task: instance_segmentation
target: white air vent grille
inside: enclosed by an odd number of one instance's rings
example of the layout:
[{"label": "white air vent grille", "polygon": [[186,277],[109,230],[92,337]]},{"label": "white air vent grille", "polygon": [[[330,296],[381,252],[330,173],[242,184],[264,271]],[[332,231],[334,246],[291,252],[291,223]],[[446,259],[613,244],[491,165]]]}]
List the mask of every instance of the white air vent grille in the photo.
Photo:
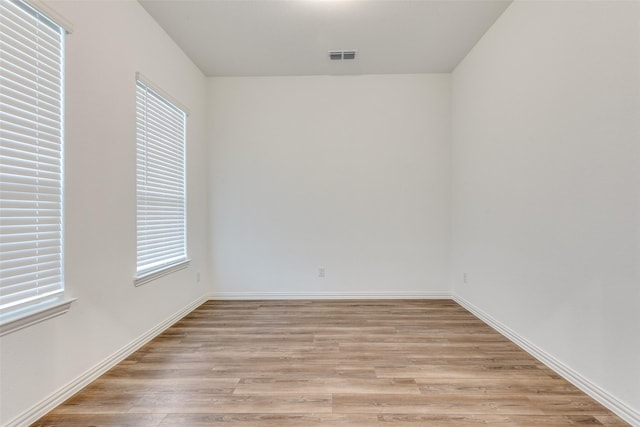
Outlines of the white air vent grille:
[{"label": "white air vent grille", "polygon": [[333,61],[352,60],[354,60],[356,56],[356,50],[338,50],[334,51],[329,51],[329,59]]},{"label": "white air vent grille", "polygon": [[355,51],[346,51],[344,52],[343,53],[343,60],[351,60],[355,59],[356,53]]}]

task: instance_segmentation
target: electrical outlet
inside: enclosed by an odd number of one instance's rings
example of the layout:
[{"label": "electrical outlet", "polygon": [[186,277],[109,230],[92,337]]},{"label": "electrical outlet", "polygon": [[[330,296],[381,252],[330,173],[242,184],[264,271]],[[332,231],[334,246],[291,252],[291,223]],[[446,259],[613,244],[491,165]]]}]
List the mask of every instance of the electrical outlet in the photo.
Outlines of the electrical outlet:
[{"label": "electrical outlet", "polygon": [[463,273],[462,277],[463,279],[463,283],[466,284],[468,283],[468,279],[466,271],[465,273]]},{"label": "electrical outlet", "polygon": [[323,278],[325,277],[325,267],[319,267],[318,270],[318,277]]},{"label": "electrical outlet", "polygon": [[200,272],[197,272],[196,275],[196,282],[200,282],[201,278]]}]

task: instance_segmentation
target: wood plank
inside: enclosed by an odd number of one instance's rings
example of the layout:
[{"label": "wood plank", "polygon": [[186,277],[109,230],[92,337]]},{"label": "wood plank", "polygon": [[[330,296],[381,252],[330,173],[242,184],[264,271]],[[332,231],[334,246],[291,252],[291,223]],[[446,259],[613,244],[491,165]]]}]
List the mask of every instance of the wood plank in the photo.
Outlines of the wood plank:
[{"label": "wood plank", "polygon": [[31,425],[33,427],[85,427],[89,426],[96,427],[110,427],[114,426],[125,427],[157,427],[165,418],[167,414],[128,414],[124,413],[112,414],[99,414],[95,413],[83,414],[75,414],[58,413],[51,414]]},{"label": "wood plank", "polygon": [[287,394],[277,395],[270,394],[255,396],[233,395],[229,396],[206,394],[186,394],[180,393],[168,394],[164,393],[158,394],[144,394],[127,412],[132,413],[171,413],[175,414],[196,413],[222,414],[283,413],[303,414],[308,413],[332,413],[332,396],[328,394],[322,395],[291,395]]},{"label": "wood plank", "polygon": [[348,378],[323,378],[301,379],[263,378],[248,378],[241,380],[235,389],[234,394],[239,395],[298,394],[303,393],[326,394],[333,394],[337,393],[346,394],[375,393],[410,395],[421,393],[414,379],[391,379],[369,378]]},{"label": "wood plank", "polygon": [[321,414],[170,414],[158,425],[162,427],[197,427],[214,426],[279,427],[305,427],[309,426],[336,427],[350,426],[355,427],[370,427],[379,425],[377,415],[369,414],[328,414]]}]

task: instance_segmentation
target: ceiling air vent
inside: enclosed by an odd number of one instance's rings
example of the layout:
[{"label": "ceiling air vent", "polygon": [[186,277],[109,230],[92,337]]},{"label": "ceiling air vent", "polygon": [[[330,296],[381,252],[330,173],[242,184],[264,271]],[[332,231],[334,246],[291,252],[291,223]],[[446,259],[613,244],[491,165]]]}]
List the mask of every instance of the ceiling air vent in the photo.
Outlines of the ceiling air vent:
[{"label": "ceiling air vent", "polygon": [[356,56],[356,51],[354,50],[342,50],[340,51],[329,51],[329,59],[333,61],[350,60],[354,60]]},{"label": "ceiling air vent", "polygon": [[351,60],[355,59],[356,53],[356,51],[344,51],[343,54],[343,60]]}]

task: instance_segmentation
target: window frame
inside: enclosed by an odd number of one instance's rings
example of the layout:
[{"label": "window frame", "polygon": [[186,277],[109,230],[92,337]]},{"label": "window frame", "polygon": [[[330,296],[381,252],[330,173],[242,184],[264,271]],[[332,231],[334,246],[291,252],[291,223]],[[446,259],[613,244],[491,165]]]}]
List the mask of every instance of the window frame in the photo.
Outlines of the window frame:
[{"label": "window frame", "polygon": [[[188,245],[187,234],[188,226],[187,217],[188,213],[187,192],[187,119],[190,111],[183,105],[143,75],[138,72],[135,79],[136,87],[136,211],[136,273],[134,277],[134,285],[139,286],[147,283],[174,272],[188,267],[191,261],[188,255]],[[182,180],[182,207],[181,211],[182,215],[182,256],[178,259],[169,259],[165,262],[151,268],[140,268],[141,248],[141,220],[141,196],[143,192],[140,185],[141,160],[140,155],[146,148],[141,147],[142,139],[140,132],[141,127],[147,130],[148,116],[149,110],[140,111],[139,97],[141,88],[145,91],[145,98],[151,96],[156,101],[171,109],[182,116],[182,134],[179,142],[182,146],[181,176]],[[144,124],[141,124],[141,114],[144,114]]]},{"label": "window frame", "polygon": [[[28,262],[27,258],[16,258],[16,250],[6,249],[6,254],[13,252],[13,262],[21,269],[28,267],[28,274],[35,275],[31,285],[18,275],[10,276],[21,291],[31,291],[29,296],[17,298],[15,289],[0,313],[0,336],[4,335],[67,312],[74,299],[66,296],[64,269],[64,231],[65,227],[64,202],[65,70],[65,37],[72,32],[70,24],[60,16],[38,1],[14,0],[3,5],[14,19],[10,21],[13,28],[5,27],[4,40],[15,52],[14,61],[8,62],[5,76],[0,80],[9,87],[13,86],[13,96],[7,95],[5,99],[15,115],[6,112],[3,121],[8,127],[23,126],[24,132],[13,133],[15,139],[6,133],[6,167],[5,184],[15,190],[7,190],[5,202],[16,209],[21,203],[36,204],[45,193],[40,187],[39,171],[49,169],[53,183],[53,192],[48,195],[55,219],[48,226],[57,237],[52,239],[54,244],[48,255],[57,266],[55,270],[60,272],[45,275],[54,280],[51,291],[40,294],[42,287],[39,274],[42,261]],[[44,215],[38,207],[25,208],[33,212],[33,221],[29,222],[27,217],[21,217],[7,233],[15,235],[10,241],[25,244],[29,242],[39,248],[43,241],[39,225]],[[45,72],[43,62],[32,57],[25,63],[27,45],[22,43],[22,39],[29,41],[38,52],[54,48],[42,57],[54,65],[53,71],[60,75],[41,87],[39,82]],[[39,102],[44,87],[53,87],[54,110],[41,109]],[[38,153],[33,160],[26,160],[25,154],[38,152],[47,144],[55,155],[45,163],[38,159]],[[39,127],[42,121],[48,121],[56,136],[50,141],[39,135]],[[18,190],[19,182],[25,179],[34,180],[33,189]],[[39,34],[39,28],[48,27],[48,33],[57,35],[45,43],[44,36]],[[23,90],[32,91],[32,96],[20,89],[20,80],[27,82]],[[15,157],[8,153],[21,146],[27,151],[14,151]],[[25,227],[36,231],[23,233]],[[12,77],[8,67],[16,69]],[[30,257],[40,258],[39,251]],[[1,216],[5,221],[9,216]],[[21,102],[24,108],[18,107]]]}]

